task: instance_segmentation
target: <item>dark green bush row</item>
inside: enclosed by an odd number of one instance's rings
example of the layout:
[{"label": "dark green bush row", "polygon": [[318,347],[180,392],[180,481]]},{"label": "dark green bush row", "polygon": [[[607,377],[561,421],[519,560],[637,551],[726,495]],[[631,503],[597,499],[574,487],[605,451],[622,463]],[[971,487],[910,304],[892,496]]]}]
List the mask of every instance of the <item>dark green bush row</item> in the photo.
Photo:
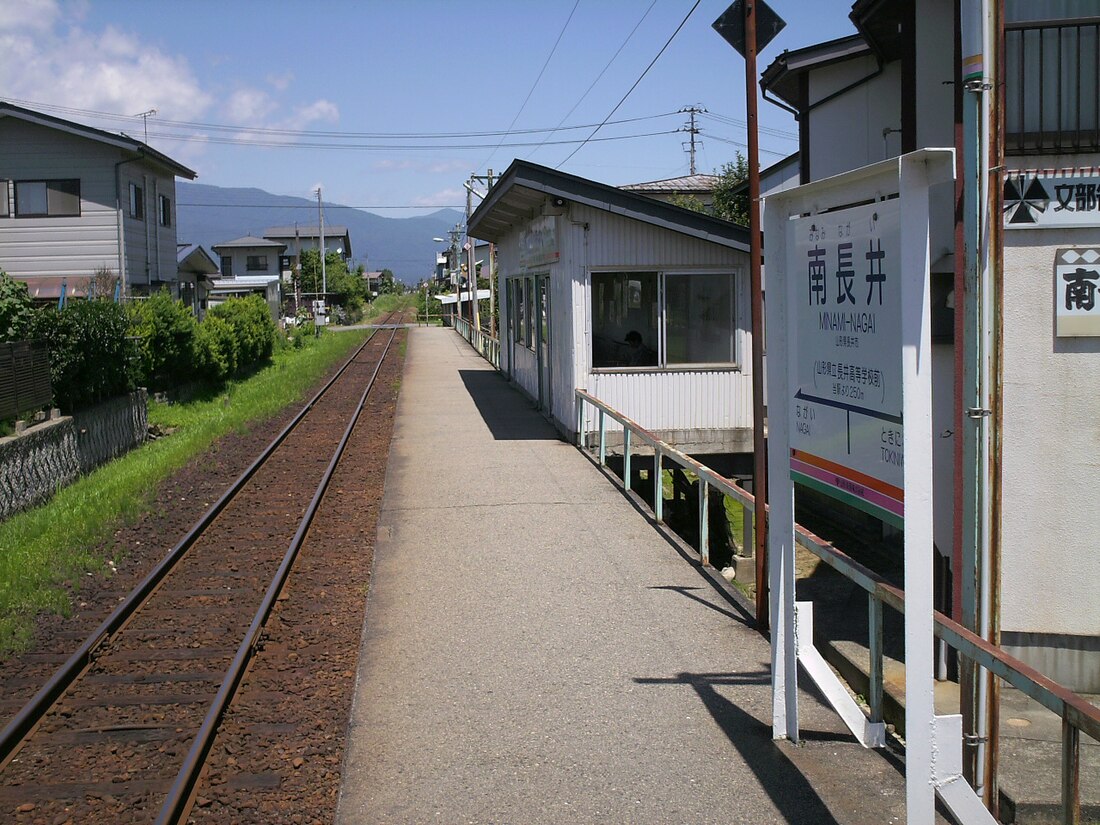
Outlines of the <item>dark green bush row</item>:
[{"label": "dark green bush row", "polygon": [[34,309],[25,286],[0,272],[0,341],[27,338],[45,339],[49,345],[54,402],[67,413],[143,385],[152,391],[163,391],[192,381],[220,384],[238,371],[270,358],[278,333],[265,300],[260,295],[231,299],[211,309],[201,322],[166,290],[124,306],[108,301],[71,301],[62,309],[50,308]]}]

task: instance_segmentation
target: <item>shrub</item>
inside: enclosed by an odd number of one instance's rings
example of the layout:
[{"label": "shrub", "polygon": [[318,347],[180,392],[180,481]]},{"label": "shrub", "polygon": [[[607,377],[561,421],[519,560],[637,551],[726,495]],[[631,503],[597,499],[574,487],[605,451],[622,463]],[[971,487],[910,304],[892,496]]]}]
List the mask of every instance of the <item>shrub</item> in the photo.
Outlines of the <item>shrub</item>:
[{"label": "shrub", "polygon": [[217,383],[223,382],[235,372],[238,366],[238,345],[236,335],[230,322],[215,314],[209,313],[198,326],[195,344],[196,366],[199,376],[206,380]]},{"label": "shrub", "polygon": [[233,331],[238,345],[238,367],[245,367],[262,360],[269,358],[273,350],[277,330],[265,300],[259,294],[243,298],[233,298],[210,309],[203,323],[213,317],[223,320],[229,324]]},{"label": "shrub", "polygon": [[34,316],[33,304],[26,285],[22,282],[14,280],[0,269],[0,341],[11,341],[20,340],[27,336],[31,328]]},{"label": "shrub", "polygon": [[137,338],[138,362],[143,383],[151,390],[164,390],[189,380],[195,376],[196,321],[190,309],[174,298],[168,290],[162,289],[146,299],[129,304],[130,333]]},{"label": "shrub", "polygon": [[49,309],[39,311],[29,331],[32,336],[47,341],[50,351],[51,377],[56,404],[66,412],[130,391],[137,385],[136,354],[132,340],[127,337],[129,323],[125,309],[118,304],[102,301],[72,301],[61,310]]}]

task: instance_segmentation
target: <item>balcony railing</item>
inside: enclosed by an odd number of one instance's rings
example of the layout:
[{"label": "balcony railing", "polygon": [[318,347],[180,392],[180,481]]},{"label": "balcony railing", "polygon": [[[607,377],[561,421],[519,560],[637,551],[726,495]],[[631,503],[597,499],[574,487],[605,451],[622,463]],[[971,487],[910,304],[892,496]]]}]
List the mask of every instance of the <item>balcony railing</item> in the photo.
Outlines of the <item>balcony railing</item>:
[{"label": "balcony railing", "polygon": [[1005,149],[1008,154],[1047,154],[1100,151],[1100,17],[1053,21],[1007,23],[1005,34]]}]

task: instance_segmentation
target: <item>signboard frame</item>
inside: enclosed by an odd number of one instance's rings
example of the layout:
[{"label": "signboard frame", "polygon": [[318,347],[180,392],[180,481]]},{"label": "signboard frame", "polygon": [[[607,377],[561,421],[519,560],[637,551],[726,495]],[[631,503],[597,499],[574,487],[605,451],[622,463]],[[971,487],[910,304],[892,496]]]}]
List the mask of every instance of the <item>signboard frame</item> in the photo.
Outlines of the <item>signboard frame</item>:
[{"label": "signboard frame", "polygon": [[[906,778],[908,821],[914,825],[934,822],[935,808],[937,729],[954,729],[936,720],[933,699],[933,590],[931,356],[929,189],[954,180],[955,159],[953,149],[924,149],[770,196],[765,203],[764,237],[769,287],[767,300],[769,415],[768,464],[771,514],[769,524],[769,570],[773,695],[773,737],[798,740],[797,664],[794,557],[794,487],[791,463],[791,409],[798,388],[796,354],[786,341],[795,317],[788,296],[790,278],[807,278],[807,261],[795,260],[793,232],[800,219],[859,204],[873,203],[897,197],[900,219],[900,256],[895,268],[901,281],[901,361],[904,526],[907,769]],[[960,748],[962,743],[944,742],[937,747]]]}]

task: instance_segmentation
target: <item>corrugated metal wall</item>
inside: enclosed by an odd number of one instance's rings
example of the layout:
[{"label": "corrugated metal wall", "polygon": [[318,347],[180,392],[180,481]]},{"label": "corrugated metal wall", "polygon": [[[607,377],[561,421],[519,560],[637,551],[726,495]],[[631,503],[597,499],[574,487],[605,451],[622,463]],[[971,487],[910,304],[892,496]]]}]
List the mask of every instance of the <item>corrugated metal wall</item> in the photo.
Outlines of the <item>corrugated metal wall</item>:
[{"label": "corrugated metal wall", "polygon": [[[499,290],[504,297],[507,277],[551,272],[552,416],[569,432],[576,428],[575,388],[587,389],[647,427],[655,429],[717,429],[752,427],[751,372],[747,271],[747,254],[726,247],[576,203],[570,204],[566,215],[557,218],[559,262],[525,271],[519,265],[519,232],[498,244]],[[591,373],[590,271],[633,268],[669,271],[737,271],[735,316],[738,329],[736,343],[740,369],[705,369]],[[501,307],[502,361],[514,380],[534,398],[538,397],[537,361],[533,352],[516,343],[514,364],[509,362],[507,336],[507,305]]]}]

